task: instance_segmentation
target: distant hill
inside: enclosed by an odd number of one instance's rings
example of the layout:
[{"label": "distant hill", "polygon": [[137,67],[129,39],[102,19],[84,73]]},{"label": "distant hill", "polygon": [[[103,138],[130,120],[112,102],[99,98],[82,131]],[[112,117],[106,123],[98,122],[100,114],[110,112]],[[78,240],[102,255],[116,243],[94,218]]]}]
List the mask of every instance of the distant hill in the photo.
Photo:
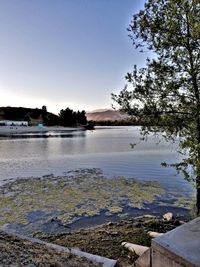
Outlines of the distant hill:
[{"label": "distant hill", "polygon": [[29,121],[29,123],[33,125],[37,125],[39,123],[45,123],[45,124],[50,126],[57,125],[59,120],[58,116],[52,113],[48,112],[45,113],[44,110],[36,108],[35,109],[22,107],[0,107],[0,120],[22,120]]},{"label": "distant hill", "polygon": [[88,120],[97,121],[119,121],[128,119],[128,115],[126,114],[121,113],[120,111],[114,110],[99,110],[101,111],[88,112],[86,115]]},{"label": "distant hill", "polygon": [[[31,109],[33,108],[17,107],[0,107],[0,120],[22,120],[29,121],[31,125],[36,125],[39,123],[43,123],[48,126],[59,125],[59,117],[53,113],[47,112],[44,115],[44,110],[42,109],[37,108]],[[103,110],[97,110],[93,112],[90,112],[86,113],[87,119],[87,120],[92,121],[97,121],[95,122],[102,121],[100,122],[107,121],[121,121],[126,120],[128,119],[128,115],[115,110],[106,110],[101,109]]]}]

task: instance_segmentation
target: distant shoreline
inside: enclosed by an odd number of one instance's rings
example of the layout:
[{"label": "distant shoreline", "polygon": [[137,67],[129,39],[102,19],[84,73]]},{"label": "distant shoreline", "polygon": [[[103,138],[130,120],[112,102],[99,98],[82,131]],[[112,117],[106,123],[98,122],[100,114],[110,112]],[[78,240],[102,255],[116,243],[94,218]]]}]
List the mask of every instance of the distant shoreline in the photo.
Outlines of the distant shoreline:
[{"label": "distant shoreline", "polygon": [[62,132],[73,131],[77,131],[86,130],[82,127],[49,127],[43,126],[45,127],[40,128],[36,126],[0,126],[0,136],[8,136],[14,134],[22,134],[35,133],[39,133],[56,132]]}]

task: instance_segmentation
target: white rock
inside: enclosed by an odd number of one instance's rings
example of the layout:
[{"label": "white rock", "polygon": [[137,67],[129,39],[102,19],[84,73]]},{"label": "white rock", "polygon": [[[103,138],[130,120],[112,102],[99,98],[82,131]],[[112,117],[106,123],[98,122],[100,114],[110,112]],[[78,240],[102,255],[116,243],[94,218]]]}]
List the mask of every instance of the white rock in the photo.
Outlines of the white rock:
[{"label": "white rock", "polygon": [[181,220],[179,221],[180,225],[182,225],[186,223],[187,222]]},{"label": "white rock", "polygon": [[169,212],[163,215],[163,220],[167,221],[171,221],[173,218],[173,213]]},{"label": "white rock", "polygon": [[154,231],[150,231],[149,230],[148,235],[153,238],[163,235],[163,233],[153,232]]},{"label": "white rock", "polygon": [[128,249],[130,251],[135,253],[139,256],[140,256],[146,251],[150,248],[148,247],[139,245],[131,243],[126,242],[122,242],[122,243],[121,245]]}]

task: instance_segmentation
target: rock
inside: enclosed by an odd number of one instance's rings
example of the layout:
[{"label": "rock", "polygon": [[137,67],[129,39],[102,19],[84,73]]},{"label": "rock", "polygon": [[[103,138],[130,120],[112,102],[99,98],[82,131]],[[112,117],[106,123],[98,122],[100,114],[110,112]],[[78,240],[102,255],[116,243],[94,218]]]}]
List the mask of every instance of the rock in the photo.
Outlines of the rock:
[{"label": "rock", "polygon": [[115,236],[119,235],[119,233],[117,232],[111,232],[110,235]]},{"label": "rock", "polygon": [[133,252],[139,256],[140,256],[146,251],[150,248],[148,247],[139,245],[131,243],[126,242],[122,242],[122,244],[121,245],[129,250],[129,251]]},{"label": "rock", "polygon": [[143,216],[144,218],[155,219],[156,219],[156,216],[148,214],[147,214]]},{"label": "rock", "polygon": [[173,218],[173,213],[169,212],[163,215],[163,220],[166,221],[171,221]]},{"label": "rock", "polygon": [[134,224],[133,222],[133,227],[139,228],[143,225],[142,224],[141,222],[135,222]]},{"label": "rock", "polygon": [[149,231],[148,234],[150,237],[155,238],[159,236],[163,235],[163,233],[153,232],[154,231]]},{"label": "rock", "polygon": [[109,226],[113,226],[114,223],[112,222],[108,222],[107,225]]}]

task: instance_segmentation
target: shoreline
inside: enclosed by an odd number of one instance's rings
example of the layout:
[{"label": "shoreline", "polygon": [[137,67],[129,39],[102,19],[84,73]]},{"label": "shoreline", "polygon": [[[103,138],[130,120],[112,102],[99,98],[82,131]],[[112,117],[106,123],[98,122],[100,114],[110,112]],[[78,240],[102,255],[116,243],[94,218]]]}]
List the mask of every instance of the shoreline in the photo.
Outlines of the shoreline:
[{"label": "shoreline", "polygon": [[36,133],[40,134],[44,133],[53,132],[57,133],[59,132],[61,133],[75,131],[82,131],[86,130],[82,127],[49,127],[45,126],[41,128],[40,128],[37,126],[0,126],[0,136],[7,136],[19,134],[27,134]]},{"label": "shoreline", "polygon": [[159,216],[169,211],[175,214],[181,214],[183,218],[189,216],[188,204],[184,203],[184,199],[172,194],[167,194],[161,186],[156,182],[142,182],[135,179],[128,179],[124,177],[115,177],[107,179],[99,169],[86,169],[82,170],[77,170],[70,172],[64,176],[46,176],[35,178],[24,178],[15,180],[0,186],[0,208],[2,211],[0,218],[2,227],[5,224],[5,229],[30,236],[36,232],[42,232],[47,235],[54,234],[65,234],[82,228],[86,228],[100,225],[109,221],[115,222],[149,214],[155,216]]},{"label": "shoreline", "polygon": [[[107,180],[98,169],[86,169],[84,170],[77,170],[68,173],[68,176],[46,176],[37,178],[16,180],[0,187],[0,194],[2,206],[0,219],[4,219],[7,215],[7,219],[0,229],[1,231],[11,233],[15,236],[22,235],[37,238],[44,241],[70,248],[74,248],[89,253],[112,259],[117,261],[117,267],[131,267],[137,258],[136,255],[130,252],[122,246],[122,242],[128,242],[150,247],[151,239],[147,232],[152,231],[165,233],[181,225],[184,221],[188,221],[191,217],[179,213],[174,210],[174,218],[169,221],[164,221],[161,216],[170,210],[168,205],[163,207],[159,214],[155,214],[155,206],[150,209],[144,209],[139,205],[144,204],[149,199],[149,208],[157,197],[162,191],[158,184],[146,183],[140,182],[136,180],[131,181],[121,177],[117,177]],[[119,197],[122,200],[125,193],[129,194],[130,187],[135,188],[132,193],[140,216],[133,214],[127,217],[121,217],[118,215],[123,215],[123,207],[120,202],[116,202]],[[11,260],[20,260],[17,253],[9,254],[13,249],[13,241],[8,239],[8,237],[1,236],[0,246],[6,247],[6,251],[1,255],[6,262]],[[32,244],[30,244],[31,252],[26,248],[22,251],[20,258],[23,263],[24,257],[35,264],[35,258],[31,254],[40,255],[37,248]],[[98,213],[104,208],[108,208],[105,214],[107,219],[102,222],[99,221]],[[77,228],[73,227],[74,219],[78,219],[77,222],[81,226]],[[90,218],[97,222],[96,226],[88,223]],[[54,252],[49,252],[49,257],[48,262],[50,262]],[[21,239],[18,243],[19,247],[25,247]],[[108,203],[103,203],[105,196],[110,199]],[[110,195],[110,188],[115,188],[114,193]],[[124,192],[120,197],[119,193],[119,187]],[[84,206],[83,205],[88,197],[88,205]],[[95,193],[101,186],[101,193]],[[114,222],[112,216],[116,216],[117,220]],[[71,212],[71,219],[66,217]],[[84,266],[77,262],[77,267]],[[84,199],[84,203],[81,204],[80,199]],[[90,191],[94,186],[95,192]],[[151,197],[145,193],[147,190]],[[135,196],[139,193],[138,200]],[[96,204],[96,209],[91,209]],[[178,201],[175,205],[178,209]],[[73,192],[69,191],[70,186]],[[63,213],[65,208],[67,213]],[[86,224],[82,222],[86,219]],[[153,193],[155,197],[151,198]],[[49,228],[49,231],[44,230]]]},{"label": "shoreline", "polygon": [[110,222],[94,227],[83,229],[69,233],[55,235],[51,235],[45,236],[40,233],[35,233],[34,237],[38,238],[42,240],[66,247],[76,248],[88,253],[95,254],[104,257],[112,259],[117,260],[117,267],[129,267],[133,266],[134,262],[138,257],[136,254],[132,253],[126,249],[120,244],[123,242],[128,242],[144,246],[151,246],[151,237],[147,234],[149,230],[150,231],[160,232],[165,233],[179,226],[183,223],[188,221],[189,218],[182,221],[182,218],[177,217],[170,221],[165,221],[160,218],[162,217],[157,217],[149,215],[134,218],[124,219],[117,222]]},{"label": "shoreline", "polygon": [[[81,257],[69,257],[69,254],[62,250],[54,250],[50,248],[62,248],[69,251],[79,251],[83,254],[84,253],[95,255],[102,258],[111,259],[117,262],[116,267],[133,267],[135,261],[138,257],[135,253],[131,252],[122,246],[122,242],[128,242],[149,247],[151,246],[151,238],[148,234],[149,231],[164,233],[168,232],[188,221],[180,221],[178,217],[169,221],[165,221],[158,217],[148,215],[121,221],[115,223],[111,222],[102,225],[64,234],[56,234],[45,236],[41,233],[37,233],[31,238],[19,235],[9,231],[5,231],[0,228],[0,248],[1,252],[0,259],[6,266],[10,266],[10,263],[16,263],[21,266],[28,262],[34,266],[47,266],[48,263],[55,267],[58,262],[60,266],[76,267],[85,266],[96,266],[101,267],[98,264],[90,263]],[[44,257],[43,254],[48,255],[48,257]],[[45,244],[49,244],[48,248]]]}]

